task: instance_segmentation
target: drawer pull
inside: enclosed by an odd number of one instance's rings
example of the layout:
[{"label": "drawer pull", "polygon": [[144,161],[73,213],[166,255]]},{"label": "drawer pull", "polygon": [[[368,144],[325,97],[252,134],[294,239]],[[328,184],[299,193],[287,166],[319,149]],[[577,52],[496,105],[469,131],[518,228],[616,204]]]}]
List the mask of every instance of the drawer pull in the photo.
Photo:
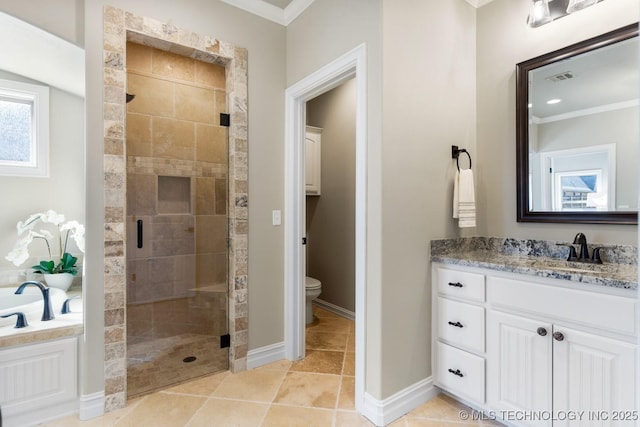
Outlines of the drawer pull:
[{"label": "drawer pull", "polygon": [[564,336],[563,333],[559,332],[554,332],[553,334],[553,338],[558,341],[562,341],[564,340]]},{"label": "drawer pull", "polygon": [[538,335],[542,336],[546,336],[547,334],[547,330],[543,327],[539,327],[537,330]]},{"label": "drawer pull", "polygon": [[448,285],[452,287],[456,287],[461,288],[463,287],[463,284],[459,282],[449,282]]},{"label": "drawer pull", "polygon": [[455,370],[455,371],[452,369],[448,369],[448,372],[452,373],[454,375],[461,377],[461,378],[464,377],[464,376],[460,370],[458,369]]},{"label": "drawer pull", "polygon": [[463,324],[462,324],[459,322],[458,321],[454,322],[448,321],[448,324],[455,327],[462,328],[463,328]]}]

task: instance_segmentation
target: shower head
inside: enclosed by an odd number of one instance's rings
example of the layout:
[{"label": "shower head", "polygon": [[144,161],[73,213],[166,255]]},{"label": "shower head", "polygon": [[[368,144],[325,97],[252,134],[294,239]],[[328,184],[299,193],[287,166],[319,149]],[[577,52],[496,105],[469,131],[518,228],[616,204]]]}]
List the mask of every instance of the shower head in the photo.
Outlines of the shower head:
[{"label": "shower head", "polygon": [[126,103],[128,103],[132,101],[135,97],[135,95],[133,94],[126,93]]}]

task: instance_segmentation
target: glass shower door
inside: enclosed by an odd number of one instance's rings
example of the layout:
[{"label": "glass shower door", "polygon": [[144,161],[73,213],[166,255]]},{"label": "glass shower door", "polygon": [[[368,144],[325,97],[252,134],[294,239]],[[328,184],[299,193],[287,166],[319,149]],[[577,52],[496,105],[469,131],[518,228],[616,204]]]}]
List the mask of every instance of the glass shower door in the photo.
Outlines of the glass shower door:
[{"label": "glass shower door", "polygon": [[[136,95],[127,106],[127,315],[127,391],[129,396],[138,395],[228,368],[228,348],[220,348],[228,329],[228,268],[227,171],[228,167],[227,128],[220,126],[218,111],[224,109],[224,68],[148,47],[127,43],[127,92]],[[145,69],[148,57],[152,64],[166,64]]]}]

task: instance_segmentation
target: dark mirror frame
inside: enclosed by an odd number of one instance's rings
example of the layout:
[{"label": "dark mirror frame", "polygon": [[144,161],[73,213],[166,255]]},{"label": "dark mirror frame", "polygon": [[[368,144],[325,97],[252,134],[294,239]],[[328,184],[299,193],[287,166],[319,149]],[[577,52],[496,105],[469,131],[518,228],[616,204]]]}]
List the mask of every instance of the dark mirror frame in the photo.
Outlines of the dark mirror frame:
[{"label": "dark mirror frame", "polygon": [[528,162],[529,130],[528,104],[529,92],[528,76],[531,70],[612,44],[638,36],[638,22],[598,36],[540,56],[520,63],[516,65],[516,134],[517,222],[574,223],[627,224],[638,224],[638,213],[631,211],[583,212],[568,212],[534,211],[529,210],[529,186],[528,182],[529,168]]}]

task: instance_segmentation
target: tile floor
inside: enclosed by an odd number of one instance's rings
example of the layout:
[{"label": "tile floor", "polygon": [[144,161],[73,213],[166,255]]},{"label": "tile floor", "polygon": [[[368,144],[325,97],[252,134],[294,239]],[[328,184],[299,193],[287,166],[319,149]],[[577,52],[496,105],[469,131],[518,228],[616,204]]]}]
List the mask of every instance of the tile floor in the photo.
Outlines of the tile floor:
[{"label": "tile floor", "polygon": [[[281,361],[238,374],[220,373],[198,379],[160,391],[130,400],[127,407],[87,421],[79,421],[76,415],[41,424],[47,427],[164,427],[210,427],[229,426],[248,427],[341,426],[350,427],[374,425],[354,410],[354,382],[355,322],[314,307],[317,320],[307,328],[306,341],[307,357],[299,362]],[[423,427],[460,425],[499,426],[495,422],[462,421],[459,416],[460,411],[469,409],[449,397],[440,395],[390,425],[394,427]]]}]

